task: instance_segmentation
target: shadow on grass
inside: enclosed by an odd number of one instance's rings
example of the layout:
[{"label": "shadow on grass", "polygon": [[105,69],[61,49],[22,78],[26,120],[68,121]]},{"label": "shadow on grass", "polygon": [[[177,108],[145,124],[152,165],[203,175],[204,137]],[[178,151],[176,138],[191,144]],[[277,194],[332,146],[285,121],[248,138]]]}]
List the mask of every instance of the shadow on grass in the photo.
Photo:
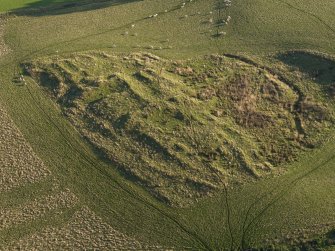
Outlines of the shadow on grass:
[{"label": "shadow on grass", "polygon": [[77,12],[81,12],[100,9],[105,8],[112,6],[120,5],[135,2],[142,1],[144,0],[76,0],[78,1],[72,0],[38,0],[38,1],[26,5],[25,7],[13,10],[12,13],[21,16],[41,16],[56,15],[67,14]]},{"label": "shadow on grass", "polygon": [[317,83],[323,85],[329,85],[335,83],[335,61],[325,56],[314,53],[302,51],[294,51],[285,53],[278,55],[276,58],[288,65],[299,69],[302,73],[307,74],[311,78]]}]

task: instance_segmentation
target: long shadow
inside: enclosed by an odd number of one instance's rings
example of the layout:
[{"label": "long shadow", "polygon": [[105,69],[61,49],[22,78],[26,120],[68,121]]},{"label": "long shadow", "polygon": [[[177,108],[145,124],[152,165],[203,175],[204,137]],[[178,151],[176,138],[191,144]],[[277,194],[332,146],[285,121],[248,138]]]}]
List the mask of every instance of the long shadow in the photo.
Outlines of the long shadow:
[{"label": "long shadow", "polygon": [[281,54],[277,55],[277,59],[292,67],[296,68],[303,73],[307,75],[311,78],[317,83],[321,85],[327,85],[335,83],[335,61],[330,58],[320,55],[303,51],[292,51]]},{"label": "long shadow", "polygon": [[144,0],[76,0],[78,1],[72,0],[56,0],[39,0],[39,1],[28,4],[24,7],[12,10],[12,13],[19,16],[46,16],[59,15],[73,13],[78,12],[82,12],[110,7],[134,2],[142,1]]}]

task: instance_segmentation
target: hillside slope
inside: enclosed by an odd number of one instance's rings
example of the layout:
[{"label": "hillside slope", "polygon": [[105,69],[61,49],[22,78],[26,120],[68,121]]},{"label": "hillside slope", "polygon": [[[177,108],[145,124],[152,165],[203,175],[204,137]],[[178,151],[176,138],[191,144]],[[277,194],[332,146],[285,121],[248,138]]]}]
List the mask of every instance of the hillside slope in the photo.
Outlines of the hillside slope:
[{"label": "hillside slope", "polygon": [[[91,237],[102,245],[108,245],[101,238],[109,242],[123,240],[136,248],[147,243],[158,245],[148,248],[170,247],[174,249],[209,250],[284,249],[304,246],[315,248],[333,245],[335,180],[334,131],[331,119],[318,118],[320,110],[313,111],[315,103],[331,116],[334,106],[334,1],[288,0],[234,0],[231,6],[218,15],[217,1],[209,0],[186,1],[172,0],[147,0],[143,1],[122,1],[117,5],[92,4],[89,10],[78,6],[64,10],[49,8],[42,12],[13,13],[0,33],[4,33],[4,40],[12,50],[0,58],[0,102],[36,155],[52,175],[1,193],[1,211],[6,218],[1,230],[0,249],[17,247],[42,249],[50,242],[58,248],[65,248],[61,240],[79,238],[83,241],[77,245],[69,243],[71,248],[86,246]],[[303,125],[311,142],[300,148],[298,158],[280,166],[286,173],[223,188],[185,208],[172,208],[154,198],[151,194],[134,180],[125,179],[116,165],[105,161],[83,137],[64,115],[64,109],[54,103],[57,98],[26,76],[26,86],[20,79],[23,64],[32,63],[46,71],[64,71],[86,80],[102,79],[102,85],[111,71],[111,62],[118,66],[122,60],[115,58],[109,59],[91,58],[90,62],[96,62],[96,71],[86,73],[67,68],[73,63],[76,67],[79,62],[71,63],[70,53],[104,55],[129,55],[146,52],[157,55],[165,61],[174,61],[194,63],[202,61],[205,55],[226,55],[228,62],[236,62],[236,68],[245,67],[255,74],[249,84],[258,87],[264,82],[253,80],[259,75],[272,82],[289,80],[303,93],[305,113],[300,115],[308,122]],[[154,67],[154,71],[139,73],[152,80],[152,89],[143,93],[153,102],[166,106],[165,94],[160,98],[152,93],[161,87],[161,82],[170,76],[169,83],[180,88],[176,94],[184,98],[189,96],[190,87],[185,87],[181,84],[184,77],[162,71],[164,78],[156,77],[155,72],[160,71]],[[125,79],[139,89],[143,84],[135,81],[131,69],[135,72],[140,71],[129,64],[129,70],[121,69]],[[296,100],[297,94],[286,88],[284,100]],[[171,103],[171,109],[182,109],[187,115],[191,112],[185,107]],[[77,229],[78,224],[98,230],[90,234],[84,229]],[[93,93],[97,95],[88,95],[82,106],[95,99],[100,92]],[[233,105],[225,107],[230,113],[231,119],[238,114],[232,110]],[[281,130],[290,127],[291,123],[282,123],[281,127],[272,127]],[[272,110],[261,110],[273,116],[278,113],[272,106]],[[61,65],[60,69],[47,62],[51,59]],[[62,75],[57,75],[58,79],[63,81],[63,88],[68,85]],[[162,120],[155,120],[154,127],[162,127]],[[273,138],[277,139],[287,134],[276,135],[273,130]],[[209,113],[212,103],[202,109]],[[117,96],[114,101],[129,103]],[[226,25],[221,25],[228,17],[232,20]],[[164,126],[162,132],[157,130],[157,136],[166,133]],[[249,142],[262,143],[253,138]],[[54,95],[64,90],[56,89]],[[226,96],[232,95],[227,88]],[[289,121],[294,120],[288,112]],[[243,144],[247,152],[251,149]],[[138,107],[134,111],[142,113]],[[79,235],[71,235],[72,230]],[[36,82],[41,80],[35,75]]]}]

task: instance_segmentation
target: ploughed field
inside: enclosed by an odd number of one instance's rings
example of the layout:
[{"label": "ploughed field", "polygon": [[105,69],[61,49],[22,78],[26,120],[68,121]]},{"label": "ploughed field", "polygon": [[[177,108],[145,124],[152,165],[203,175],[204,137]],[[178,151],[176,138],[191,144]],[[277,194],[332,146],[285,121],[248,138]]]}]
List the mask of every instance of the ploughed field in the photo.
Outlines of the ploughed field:
[{"label": "ploughed field", "polygon": [[[97,154],[107,161],[116,165],[119,171],[129,179],[136,181],[162,201],[175,206],[184,206],[192,203],[203,197],[208,196],[229,186],[254,181],[263,177],[280,175],[286,171],[283,166],[294,161],[304,150],[320,147],[324,137],[334,125],[334,83],[323,85],[315,81],[305,81],[311,77],[301,69],[297,68],[293,74],[281,61],[275,61],[273,68],[265,67],[243,57],[211,55],[190,60],[167,60],[149,53],[117,54],[109,54],[102,52],[88,52],[58,56],[46,57],[24,63],[22,67],[24,74],[43,87],[85,139],[91,143]],[[331,60],[306,52],[292,52],[291,58],[308,55],[323,60]],[[277,56],[284,58],[291,54]],[[323,76],[329,73],[323,70]]]}]

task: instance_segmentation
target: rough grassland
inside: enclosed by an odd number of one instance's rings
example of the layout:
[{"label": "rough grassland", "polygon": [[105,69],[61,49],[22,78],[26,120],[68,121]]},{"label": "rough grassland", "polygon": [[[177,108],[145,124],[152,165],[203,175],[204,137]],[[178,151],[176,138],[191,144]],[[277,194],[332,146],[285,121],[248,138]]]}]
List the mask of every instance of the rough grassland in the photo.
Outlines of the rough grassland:
[{"label": "rough grassland", "polygon": [[213,55],[191,61],[169,61],[147,53],[118,56],[104,53],[73,54],[66,58],[50,58],[26,63],[22,69],[46,89],[69,119],[97,150],[99,154],[114,164],[131,179],[135,179],[160,199],[173,205],[186,205],[198,199],[212,194],[226,185],[231,186],[282,172],[282,166],[295,160],[304,149],[320,147],[320,139],[333,125],[334,117],[330,100],[321,102],[316,96],[317,90],[310,89],[305,94],[297,84],[250,64],[226,57]]},{"label": "rough grassland", "polygon": [[[0,247],[14,245],[20,239],[29,246],[29,236],[45,236],[43,230],[59,233],[57,229],[66,229],[68,223],[83,202],[113,228],[144,243],[155,243],[181,250],[188,248],[192,250],[240,250],[248,247],[284,250],[300,242],[307,243],[320,235],[312,229],[319,229],[324,237],[316,242],[327,241],[329,247],[332,243],[335,201],[334,156],[335,143],[333,130],[325,131],[327,137],[321,137],[323,144],[319,149],[307,150],[294,162],[284,167],[289,171],[278,177],[273,177],[223,191],[211,198],[206,198],[189,208],[172,209],[158,202],[142,189],[119,176],[114,165],[108,165],[97,158],[93,150],[85,142],[41,88],[32,82],[28,82],[27,86],[20,86],[13,82],[19,72],[17,67],[23,62],[32,61],[39,57],[102,48],[110,54],[117,52],[129,53],[144,50],[175,60],[185,60],[189,58],[223,52],[251,57],[262,66],[289,70],[288,78],[299,83],[303,91],[316,93],[318,102],[329,102],[331,83],[320,86],[319,80],[327,79],[303,67],[288,66],[275,60],[278,54],[290,50],[310,49],[334,55],[334,1],[290,0],[277,1],[259,0],[236,0],[225,15],[232,15],[232,21],[225,28],[226,35],[214,40],[216,32],[215,22],[219,19],[215,10],[216,1],[197,0],[180,9],[182,1],[172,0],[145,0],[104,8],[94,8],[90,11],[82,12],[80,8],[70,10],[67,15],[52,11],[16,17],[12,16],[5,28],[5,40],[13,51],[0,59],[0,100],[31,146],[55,177],[59,192],[69,188],[78,198],[79,204],[63,210],[60,214],[51,212],[37,220],[7,229],[0,234]],[[52,193],[50,186],[54,179],[48,178],[0,194],[2,208],[15,208]],[[146,18],[158,12],[158,18]],[[313,62],[320,61],[312,57]]]}]

